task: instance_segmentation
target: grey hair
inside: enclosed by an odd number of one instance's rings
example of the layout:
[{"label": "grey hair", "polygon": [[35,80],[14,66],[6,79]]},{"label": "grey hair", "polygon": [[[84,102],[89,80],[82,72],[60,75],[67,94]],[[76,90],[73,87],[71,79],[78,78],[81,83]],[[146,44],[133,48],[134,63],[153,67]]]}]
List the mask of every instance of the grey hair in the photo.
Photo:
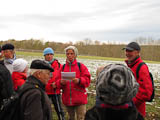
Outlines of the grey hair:
[{"label": "grey hair", "polygon": [[67,50],[73,50],[77,58],[78,53],[78,49],[74,46],[68,46],[68,47],[64,49],[66,55]]}]

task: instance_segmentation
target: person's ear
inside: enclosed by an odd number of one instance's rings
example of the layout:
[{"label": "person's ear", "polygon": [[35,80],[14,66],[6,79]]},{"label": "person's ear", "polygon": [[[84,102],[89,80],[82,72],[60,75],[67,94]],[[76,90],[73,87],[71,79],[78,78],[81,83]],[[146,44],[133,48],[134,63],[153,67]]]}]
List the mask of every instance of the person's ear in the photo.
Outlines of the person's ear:
[{"label": "person's ear", "polygon": [[36,71],[34,74],[34,76],[38,79],[42,78],[41,77],[41,75],[40,71]]}]

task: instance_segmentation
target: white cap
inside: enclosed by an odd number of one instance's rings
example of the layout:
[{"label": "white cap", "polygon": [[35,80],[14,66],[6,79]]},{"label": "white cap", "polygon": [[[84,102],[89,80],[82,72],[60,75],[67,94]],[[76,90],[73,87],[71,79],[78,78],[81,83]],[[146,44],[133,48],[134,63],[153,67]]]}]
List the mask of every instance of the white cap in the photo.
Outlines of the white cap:
[{"label": "white cap", "polygon": [[13,62],[12,66],[13,64],[13,72],[23,72],[27,66],[28,62],[25,60],[21,58],[17,59]]}]

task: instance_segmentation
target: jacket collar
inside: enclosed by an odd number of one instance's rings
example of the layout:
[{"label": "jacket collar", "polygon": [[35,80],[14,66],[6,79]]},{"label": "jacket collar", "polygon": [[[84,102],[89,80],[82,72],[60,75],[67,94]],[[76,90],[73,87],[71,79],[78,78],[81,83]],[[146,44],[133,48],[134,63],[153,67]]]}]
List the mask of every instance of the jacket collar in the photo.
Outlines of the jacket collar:
[{"label": "jacket collar", "polygon": [[31,75],[31,76],[28,77],[26,82],[32,84],[32,85],[36,85],[42,89],[45,90],[45,85],[39,80],[35,77]]},{"label": "jacket collar", "polygon": [[75,65],[77,62],[76,58],[75,60],[74,58],[73,62],[71,62],[67,60],[66,59],[66,64],[73,65]]}]

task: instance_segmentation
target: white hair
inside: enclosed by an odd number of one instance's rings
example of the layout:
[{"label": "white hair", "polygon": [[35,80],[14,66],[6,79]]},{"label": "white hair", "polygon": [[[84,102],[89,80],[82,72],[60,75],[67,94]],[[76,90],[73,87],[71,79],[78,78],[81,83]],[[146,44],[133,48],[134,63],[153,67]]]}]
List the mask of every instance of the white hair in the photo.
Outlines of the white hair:
[{"label": "white hair", "polygon": [[35,72],[40,71],[45,71],[49,69],[30,69],[29,74],[29,75],[33,75]]},{"label": "white hair", "polygon": [[78,49],[74,46],[68,46],[68,47],[64,49],[65,51],[65,55],[67,51],[68,50],[73,50],[77,58],[78,53]]}]

